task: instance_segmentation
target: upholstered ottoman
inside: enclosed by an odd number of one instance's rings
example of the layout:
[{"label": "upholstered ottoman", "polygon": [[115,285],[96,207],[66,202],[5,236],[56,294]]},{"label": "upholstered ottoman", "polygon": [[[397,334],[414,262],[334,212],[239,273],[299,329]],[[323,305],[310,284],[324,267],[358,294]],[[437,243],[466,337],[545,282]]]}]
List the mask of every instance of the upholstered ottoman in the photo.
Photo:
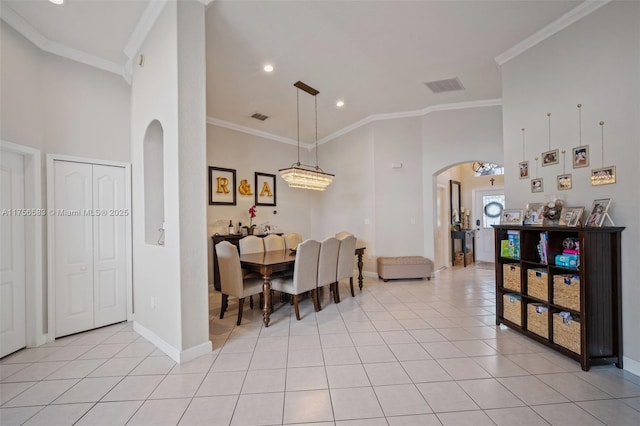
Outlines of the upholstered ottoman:
[{"label": "upholstered ottoman", "polygon": [[421,256],[405,256],[401,257],[379,257],[377,261],[378,276],[386,282],[390,279],[426,278],[430,280],[433,269],[433,263],[431,260]]}]

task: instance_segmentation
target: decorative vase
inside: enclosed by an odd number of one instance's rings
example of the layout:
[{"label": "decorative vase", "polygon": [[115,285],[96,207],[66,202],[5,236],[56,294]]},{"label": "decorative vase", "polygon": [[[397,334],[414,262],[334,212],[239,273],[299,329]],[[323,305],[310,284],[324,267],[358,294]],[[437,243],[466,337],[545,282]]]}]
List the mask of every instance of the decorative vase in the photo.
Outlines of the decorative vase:
[{"label": "decorative vase", "polygon": [[250,227],[247,229],[248,235],[253,235],[254,233],[254,229],[256,228],[252,227]]}]

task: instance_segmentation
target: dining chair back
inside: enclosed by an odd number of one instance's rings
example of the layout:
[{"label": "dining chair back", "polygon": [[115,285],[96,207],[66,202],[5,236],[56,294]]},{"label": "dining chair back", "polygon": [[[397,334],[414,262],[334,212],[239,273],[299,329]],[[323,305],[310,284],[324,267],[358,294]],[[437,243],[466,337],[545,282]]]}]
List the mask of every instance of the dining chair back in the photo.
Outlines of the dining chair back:
[{"label": "dining chair back", "polygon": [[244,254],[257,253],[261,253],[265,251],[264,246],[263,239],[256,236],[250,235],[240,239],[239,242],[240,253]]},{"label": "dining chair back", "polygon": [[285,246],[285,250],[296,249],[299,244],[303,241],[302,238],[301,234],[297,233],[293,232],[295,233],[288,233],[284,235]]},{"label": "dining chair back", "polygon": [[356,243],[356,237],[349,235],[341,239],[339,239],[340,243],[338,257],[337,273],[336,280],[338,284],[341,279],[349,278],[350,282],[350,289],[352,297],[355,297],[353,284],[354,258]]},{"label": "dining chair back", "polygon": [[285,248],[285,242],[283,237],[279,235],[273,234],[269,234],[263,238],[264,247],[265,251],[284,250]]},{"label": "dining chair back", "polygon": [[[336,237],[329,237],[322,241],[321,242],[319,257],[317,287],[319,288],[328,285],[333,292],[334,302],[339,303],[339,298],[336,282],[336,278],[338,259],[338,254],[340,242]],[[318,305],[321,310],[320,298],[318,298]]]},{"label": "dining chair back", "polygon": [[262,279],[258,278],[244,278],[241,270],[239,254],[236,247],[227,241],[222,241],[216,245],[216,251],[218,260],[221,288],[221,304],[220,319],[223,318],[228,305],[228,296],[232,296],[238,298],[238,312],[237,325],[240,325],[242,317],[244,298],[262,292]]},{"label": "dining chair back", "polygon": [[353,234],[346,231],[340,231],[342,232],[338,232],[335,236],[339,239],[342,239],[348,236],[352,236]]},{"label": "dining chair back", "polygon": [[320,249],[320,242],[313,240],[306,240],[298,245],[296,252],[296,257],[293,276],[291,277],[274,278],[271,282],[271,289],[292,295],[293,302],[296,319],[300,321],[300,315],[298,305],[298,296],[303,293],[307,292],[311,292],[314,304],[314,308],[316,312],[319,310],[317,299],[317,287],[316,289],[318,266],[318,261]]}]

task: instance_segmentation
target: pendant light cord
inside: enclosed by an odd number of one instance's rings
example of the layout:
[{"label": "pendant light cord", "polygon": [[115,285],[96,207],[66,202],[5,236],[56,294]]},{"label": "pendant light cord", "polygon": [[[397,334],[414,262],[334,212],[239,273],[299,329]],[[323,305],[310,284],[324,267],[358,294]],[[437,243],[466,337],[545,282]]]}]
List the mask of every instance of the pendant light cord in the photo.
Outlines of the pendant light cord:
[{"label": "pendant light cord", "polygon": [[300,156],[299,152],[300,144],[300,129],[299,108],[299,89],[296,90],[297,100],[297,151],[297,165],[300,166]]},{"label": "pendant light cord", "polygon": [[314,96],[315,108],[315,142],[316,166],[316,170],[319,170],[318,161],[318,120],[317,115],[318,117],[317,108],[317,96]]}]

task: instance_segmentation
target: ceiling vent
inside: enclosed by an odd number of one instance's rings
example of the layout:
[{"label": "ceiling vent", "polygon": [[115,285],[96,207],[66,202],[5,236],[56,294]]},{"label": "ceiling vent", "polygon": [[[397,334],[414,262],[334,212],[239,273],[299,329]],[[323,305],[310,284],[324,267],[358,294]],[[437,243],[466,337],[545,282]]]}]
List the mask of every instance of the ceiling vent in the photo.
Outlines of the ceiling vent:
[{"label": "ceiling vent", "polygon": [[264,121],[269,117],[267,116],[259,113],[255,113],[250,117],[261,121]]},{"label": "ceiling vent", "polygon": [[423,83],[435,94],[440,93],[453,91],[464,90],[464,86],[463,86],[460,81],[457,77],[455,78],[446,79],[435,81],[427,82]]}]

